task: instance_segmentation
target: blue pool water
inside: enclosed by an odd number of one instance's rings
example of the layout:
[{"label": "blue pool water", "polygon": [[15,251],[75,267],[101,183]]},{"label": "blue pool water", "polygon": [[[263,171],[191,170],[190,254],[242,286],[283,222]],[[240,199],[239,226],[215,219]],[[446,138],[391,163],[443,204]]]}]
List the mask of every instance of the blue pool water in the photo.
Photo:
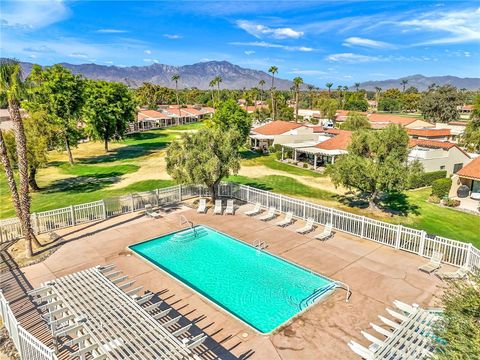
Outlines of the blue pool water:
[{"label": "blue pool water", "polygon": [[130,246],[130,249],[148,260],[262,333],[270,332],[313,303],[334,287],[334,282],[251,246],[205,226],[197,226],[192,229],[184,230]]}]

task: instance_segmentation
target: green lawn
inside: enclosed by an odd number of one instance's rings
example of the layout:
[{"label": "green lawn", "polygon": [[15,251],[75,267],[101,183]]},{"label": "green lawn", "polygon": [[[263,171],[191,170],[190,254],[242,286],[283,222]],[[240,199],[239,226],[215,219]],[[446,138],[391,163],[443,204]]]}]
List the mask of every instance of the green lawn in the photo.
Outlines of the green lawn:
[{"label": "green lawn", "polygon": [[[42,190],[32,194],[32,212],[38,212],[130,193],[155,189],[173,185],[173,181],[156,179],[159,162],[163,160],[165,147],[183,131],[200,129],[203,124],[191,124],[132,135],[121,141],[112,143],[110,152],[105,154],[102,149],[102,144],[93,142],[80,145],[74,152],[76,162],[73,166],[69,165],[64,153],[51,152],[49,166],[39,171],[38,181]],[[473,243],[480,248],[480,217],[455,210],[438,206],[427,202],[431,189],[408,191],[405,195],[393,196],[384,202],[395,215],[373,213],[345,196],[340,196],[328,191],[320,189],[321,185],[315,187],[315,181],[323,181],[324,179],[315,180],[325,175],[279,162],[274,155],[263,156],[245,149],[242,153],[242,167],[267,167],[283,175],[270,175],[254,178],[243,176],[231,176],[228,180],[287,195],[334,207],[357,214],[369,216],[385,221],[424,230],[429,233]],[[11,203],[10,195],[3,170],[0,173],[0,219],[15,216]],[[151,170],[150,178],[137,175],[145,170]],[[126,178],[130,179],[124,187],[117,184]]]}]

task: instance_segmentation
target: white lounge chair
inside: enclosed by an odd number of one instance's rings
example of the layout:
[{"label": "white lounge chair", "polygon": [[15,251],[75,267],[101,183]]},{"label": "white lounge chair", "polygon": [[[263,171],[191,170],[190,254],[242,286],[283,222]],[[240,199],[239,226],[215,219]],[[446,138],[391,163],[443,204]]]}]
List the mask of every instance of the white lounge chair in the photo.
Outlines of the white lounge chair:
[{"label": "white lounge chair", "polygon": [[271,220],[276,217],[275,211],[276,213],[276,208],[274,207],[270,207],[267,212],[268,213],[258,218],[258,220],[265,221],[265,222]]},{"label": "white lounge chair", "polygon": [[295,230],[297,233],[301,234],[305,234],[314,230],[314,219],[312,218],[308,218],[306,223],[305,226],[302,227]]},{"label": "white lounge chair", "polygon": [[386,308],[386,311],[393,317],[403,322],[408,320],[408,317],[388,308]]},{"label": "white lounge chair", "polygon": [[455,271],[453,272],[444,272],[436,273],[435,275],[444,280],[449,280],[462,279],[466,277],[468,275],[469,271],[469,267],[465,265],[462,266]]},{"label": "white lounge chair", "polygon": [[227,199],[227,205],[224,214],[229,215],[234,215],[234,210],[235,212],[234,205],[234,201],[233,199],[229,199],[228,201]]},{"label": "white lounge chair", "polygon": [[254,216],[260,214],[262,210],[261,209],[261,205],[260,203],[256,203],[254,209],[247,211],[244,214],[248,216]]},{"label": "white lounge chair", "polygon": [[368,349],[363,346],[352,340],[348,343],[348,345],[351,350],[364,359],[369,360],[373,360],[374,358],[374,352],[369,349]]},{"label": "white lounge chair", "polygon": [[443,253],[439,252],[433,252],[432,256],[430,260],[427,264],[420,266],[418,269],[425,272],[429,273],[429,274],[441,267],[441,261],[443,257]]},{"label": "white lounge chair", "polygon": [[152,205],[150,204],[146,204],[145,207],[145,215],[148,217],[154,218],[158,218],[162,215],[154,211]]},{"label": "white lounge chair", "polygon": [[290,225],[294,220],[293,219],[293,212],[287,212],[287,213],[284,219],[279,221],[275,223],[276,226],[283,227]]},{"label": "white lounge chair", "polygon": [[223,210],[222,207],[222,200],[215,200],[215,204],[213,214],[216,215],[221,215]]},{"label": "white lounge chair", "polygon": [[410,314],[411,314],[417,311],[418,308],[418,304],[414,304],[410,305],[405,303],[398,300],[394,300],[393,303],[397,308],[405,313]]},{"label": "white lounge chair", "polygon": [[315,237],[315,239],[321,240],[325,240],[329,238],[333,235],[332,231],[333,227],[332,224],[327,224],[324,229],[322,233],[317,234]]},{"label": "white lounge chair", "polygon": [[207,212],[206,199],[203,198],[199,200],[199,205],[197,209],[197,213],[205,213]]}]

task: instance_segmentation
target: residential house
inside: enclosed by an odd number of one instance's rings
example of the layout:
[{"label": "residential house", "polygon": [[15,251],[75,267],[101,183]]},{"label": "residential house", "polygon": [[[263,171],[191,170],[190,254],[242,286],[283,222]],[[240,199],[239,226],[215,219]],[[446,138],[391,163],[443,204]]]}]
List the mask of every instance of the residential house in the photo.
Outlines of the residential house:
[{"label": "residential house", "polygon": [[407,128],[407,134],[413,139],[429,140],[444,141],[450,141],[456,137],[452,134],[450,129],[446,128],[426,128],[428,129],[422,128],[413,128],[415,129]]},{"label": "residential house", "polygon": [[423,166],[425,172],[429,172],[441,170],[446,170],[448,175],[455,174],[472,160],[469,155],[455,144],[451,142],[445,141],[410,139],[409,145],[411,149],[408,156],[408,161],[411,162],[418,160]]},{"label": "residential house", "polygon": [[266,150],[275,143],[279,144],[286,141],[291,142],[293,135],[298,137],[298,141],[302,139],[302,135],[307,138],[313,134],[313,130],[299,123],[277,120],[251,129],[250,136],[250,148]]},{"label": "residential house", "polygon": [[175,120],[170,116],[158,111],[154,110],[139,110],[137,114],[137,121],[138,131],[148,130],[151,129],[167,127],[175,124]]},{"label": "residential house", "polygon": [[480,200],[480,156],[474,159],[457,172],[452,178],[452,185],[449,196],[452,197],[456,197],[458,188],[463,185],[467,186],[470,192],[470,196],[474,193],[473,198],[476,198],[476,200]]}]

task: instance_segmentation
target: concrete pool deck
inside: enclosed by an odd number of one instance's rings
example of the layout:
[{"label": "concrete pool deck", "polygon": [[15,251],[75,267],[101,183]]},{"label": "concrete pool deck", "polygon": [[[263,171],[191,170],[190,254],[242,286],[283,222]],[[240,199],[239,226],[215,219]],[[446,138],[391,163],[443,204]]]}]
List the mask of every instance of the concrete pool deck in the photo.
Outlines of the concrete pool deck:
[{"label": "concrete pool deck", "polygon": [[[210,336],[212,352],[199,355],[207,359],[221,358],[262,359],[347,359],[356,358],[346,344],[351,339],[366,344],[359,331],[370,328],[369,322],[377,322],[377,315],[385,313],[385,307],[390,307],[393,300],[398,299],[407,303],[417,303],[424,307],[437,305],[435,295],[440,295],[443,284],[436,276],[423,273],[417,270],[418,266],[425,263],[427,259],[340,232],[323,242],[314,239],[315,234],[322,231],[322,227],[307,235],[300,235],[291,230],[303,226],[304,222],[298,221],[285,229],[274,226],[275,220],[266,223],[242,214],[253,206],[247,205],[241,207],[235,216],[213,216],[211,208],[205,216],[184,205],[166,210],[161,219],[150,219],[138,213],[124,215],[94,224],[83,225],[57,231],[67,242],[44,261],[21,269],[24,276],[34,288],[43,282],[101,264],[112,263],[145,289],[155,292],[179,313],[183,315]],[[271,335],[261,335],[185,286],[160,271],[154,266],[127,251],[128,245],[159,236],[186,227],[179,224],[181,214],[196,224],[204,224],[251,244],[256,239],[264,240],[268,245],[267,251],[349,285],[353,291],[349,303],[345,302],[346,291],[340,289],[320,303],[316,304],[279,331]]]}]

